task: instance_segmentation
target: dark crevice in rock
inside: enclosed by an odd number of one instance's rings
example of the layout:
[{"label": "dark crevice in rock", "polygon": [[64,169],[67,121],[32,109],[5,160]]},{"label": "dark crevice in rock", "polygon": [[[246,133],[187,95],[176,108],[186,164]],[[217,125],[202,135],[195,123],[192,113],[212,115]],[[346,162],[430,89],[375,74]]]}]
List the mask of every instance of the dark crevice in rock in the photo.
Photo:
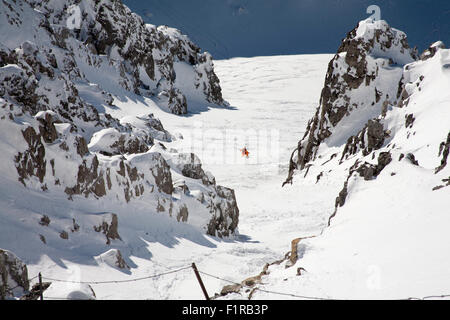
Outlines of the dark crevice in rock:
[{"label": "dark crevice in rock", "polygon": [[103,175],[103,170],[99,169],[99,162],[97,156],[93,156],[90,167],[89,168],[85,159],[78,169],[77,184],[71,188],[67,187],[64,192],[69,195],[69,199],[71,199],[73,195],[79,195],[83,194],[87,198],[90,194],[94,194],[97,197],[102,197],[106,195],[106,191],[105,182]]},{"label": "dark crevice in rock", "polygon": [[372,119],[374,120],[369,120],[365,127],[355,136],[352,136],[348,139],[343,151],[340,162],[342,163],[345,160],[350,156],[355,154],[361,150],[364,157],[372,152],[381,148],[384,144],[385,138],[389,136],[388,132],[385,131],[383,125],[381,124],[379,119]]},{"label": "dark crevice in rock", "polygon": [[443,170],[446,167],[448,158],[450,151],[450,133],[449,131],[446,142],[442,142],[440,145],[439,152],[439,158],[442,154],[441,165],[435,169],[435,172],[436,174]]},{"label": "dark crevice in rock", "polygon": [[41,140],[41,135],[36,133],[33,127],[29,127],[22,132],[24,138],[27,143],[29,148],[24,152],[20,152],[16,155],[15,159],[16,167],[19,177],[19,181],[26,187],[25,181],[33,176],[37,177],[41,183],[43,183],[46,172],[45,148]]},{"label": "dark crevice in rock", "polygon": [[[330,61],[321,95],[319,106],[313,118],[309,121],[305,135],[299,143],[290,160],[289,173],[284,185],[292,182],[295,170],[304,170],[308,163],[316,159],[318,149],[321,143],[331,136],[333,129],[337,127],[343,118],[352,113],[354,109],[366,107],[358,104],[361,102],[354,100],[352,93],[374,86],[373,102],[368,104],[373,107],[381,108],[381,115],[386,115],[391,92],[383,92],[380,86],[372,84],[379,78],[380,67],[397,64],[401,64],[403,60],[389,50],[398,50],[405,55],[404,61],[409,60],[414,61],[417,57],[415,51],[410,48],[405,35],[391,28],[384,23],[378,29],[374,29],[373,38],[357,37],[359,25],[347,34],[346,38],[342,42],[334,58]],[[363,152],[367,154],[382,147],[385,136],[382,125],[379,121],[374,119],[369,121],[365,131],[349,139],[342,159],[348,154],[353,154],[359,149],[367,149]],[[369,56],[371,60],[381,58],[385,60],[378,65],[378,61],[374,66],[368,64]],[[399,86],[403,88],[403,79],[399,79]],[[366,133],[368,142],[363,140]],[[357,146],[363,143],[364,147]],[[393,61],[398,59],[402,61]]]},{"label": "dark crevice in rock", "polygon": [[110,214],[111,218],[109,224],[107,221],[103,221],[99,226],[94,226],[94,230],[97,232],[102,232],[106,237],[106,244],[111,244],[111,240],[122,240],[118,232],[118,218],[116,214]]},{"label": "dark crevice in rock", "polygon": [[413,153],[409,153],[406,155],[406,159],[412,164],[416,166],[419,166],[419,162],[415,159],[415,155]]}]

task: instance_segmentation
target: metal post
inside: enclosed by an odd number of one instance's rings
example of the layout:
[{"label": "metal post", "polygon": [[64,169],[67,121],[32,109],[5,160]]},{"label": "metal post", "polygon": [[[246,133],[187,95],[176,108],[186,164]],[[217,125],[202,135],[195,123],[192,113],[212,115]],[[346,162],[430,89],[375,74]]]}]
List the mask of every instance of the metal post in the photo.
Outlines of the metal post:
[{"label": "metal post", "polygon": [[40,299],[42,302],[43,298],[43,291],[42,276],[40,272],[39,274],[39,287]]},{"label": "metal post", "polygon": [[192,263],[192,267],[199,283],[204,295],[206,299],[206,300],[210,300],[210,299],[207,292],[196,266],[195,263]]}]

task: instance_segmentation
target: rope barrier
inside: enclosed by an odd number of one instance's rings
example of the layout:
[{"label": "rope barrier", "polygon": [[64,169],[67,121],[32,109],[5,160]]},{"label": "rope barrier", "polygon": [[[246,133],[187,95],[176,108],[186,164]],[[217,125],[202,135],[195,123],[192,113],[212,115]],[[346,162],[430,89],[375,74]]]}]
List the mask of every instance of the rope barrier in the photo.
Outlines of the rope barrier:
[{"label": "rope barrier", "polygon": [[[12,288],[9,288],[10,292],[11,291],[17,288],[22,287],[22,285],[18,285]],[[30,282],[35,279],[39,277],[38,276],[37,274],[36,276],[28,280]]]},{"label": "rope barrier", "polygon": [[337,300],[339,299],[328,298],[314,297],[297,295],[289,293],[284,293],[272,291],[267,290],[259,288],[257,288],[255,289],[263,292],[277,295],[288,296],[309,300]]},{"label": "rope barrier", "polygon": [[158,274],[156,274],[149,276],[138,278],[125,280],[121,280],[99,281],[79,281],[65,280],[57,279],[46,277],[42,277],[43,279],[51,281],[67,283],[89,284],[98,284],[123,283],[139,281],[158,277],[170,274],[175,273],[191,268],[191,266],[187,266],[182,268]]},{"label": "rope barrier", "polygon": [[[291,293],[284,293],[266,290],[258,287],[254,289],[264,292],[279,295],[290,296],[304,299],[315,300],[335,300],[333,299],[326,298],[312,297],[296,295]],[[215,276],[199,270],[199,273],[203,274],[210,277],[220,280],[236,285],[240,285],[242,284],[233,281]]]},{"label": "rope barrier", "polygon": [[[322,297],[306,296],[299,295],[291,293],[278,292],[269,290],[263,289],[259,287],[256,287],[255,290],[271,294],[286,296],[290,296],[292,297],[310,300],[325,300],[334,301],[341,300],[345,300],[347,299],[326,298]],[[231,284],[237,285],[241,285],[241,283],[237,283],[237,282],[222,278],[208,273],[200,270],[198,270],[198,272],[206,276],[230,283]],[[450,295],[435,295],[431,296],[427,296],[422,298],[416,298],[412,297],[402,300],[423,300],[437,298],[450,298]],[[398,299],[401,300],[403,299]]]},{"label": "rope barrier", "polygon": [[[124,280],[94,281],[78,281],[57,279],[53,278],[47,277],[42,276],[42,280],[43,279],[50,281],[66,283],[91,284],[107,284],[116,283],[114,284],[133,282],[145,280],[155,278],[166,275],[180,272],[184,270],[191,269],[193,265],[189,265],[184,267],[157,274],[154,274],[149,276],[132,279]],[[292,293],[280,292],[268,290],[258,287],[253,289],[270,294],[278,295],[310,300],[342,300],[344,299],[339,299],[319,297],[298,295]],[[237,282],[214,275],[197,269],[198,273],[219,280],[232,284],[237,285],[243,285]],[[400,300],[421,300],[443,298],[450,298],[450,294],[445,294],[443,295],[432,295],[421,298],[410,297],[405,299],[397,299]],[[71,300],[68,298],[50,297],[46,297],[46,299],[57,300]],[[38,275],[28,280],[30,282],[39,277]],[[21,286],[19,285],[9,289],[11,291]]]}]

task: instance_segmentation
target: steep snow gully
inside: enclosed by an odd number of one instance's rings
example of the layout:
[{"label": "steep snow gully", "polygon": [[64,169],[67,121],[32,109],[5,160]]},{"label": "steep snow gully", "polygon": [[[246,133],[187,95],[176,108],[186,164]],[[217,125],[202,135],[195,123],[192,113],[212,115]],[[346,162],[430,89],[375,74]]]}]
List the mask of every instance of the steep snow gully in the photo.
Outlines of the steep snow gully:
[{"label": "steep snow gully", "polygon": [[[449,294],[450,281],[449,186],[450,115],[449,111],[450,52],[441,41],[434,43],[421,56],[409,45],[405,34],[382,21],[368,18],[347,34],[336,54],[303,55],[239,58],[215,61],[174,28],[149,26],[117,1],[85,1],[80,4],[85,16],[78,33],[64,27],[68,12],[57,0],[17,2],[4,0],[0,21],[9,32],[0,34],[0,122],[2,156],[0,183],[0,298],[18,298],[36,283],[38,272],[51,284],[43,295],[45,299],[204,299],[190,264],[194,262],[203,275],[207,291],[217,299],[298,299],[407,298]],[[249,151],[249,157],[241,156],[243,147]]]},{"label": "steep snow gully", "polygon": [[[168,148],[175,148],[182,152],[194,151],[202,161],[203,168],[214,173],[217,183],[234,189],[240,212],[239,234],[236,238],[224,240],[182,232],[175,242],[169,241],[173,229],[161,226],[155,241],[147,243],[147,248],[153,254],[150,261],[133,258],[138,268],[130,270],[134,278],[171,270],[194,262],[200,270],[230,281],[239,282],[260,272],[265,263],[281,259],[290,248],[291,239],[318,234],[325,227],[329,215],[333,208],[333,203],[325,200],[329,194],[336,194],[341,182],[330,182],[319,186],[300,183],[300,188],[281,189],[281,184],[288,171],[287,164],[292,147],[303,134],[308,120],[319,98],[327,64],[333,56],[325,55],[246,58],[216,61],[215,70],[221,80],[224,97],[231,105],[228,109],[212,108],[205,112],[193,112],[185,117],[175,116],[153,107],[152,112],[164,123],[167,130],[182,138],[164,145]],[[203,295],[192,271],[188,269],[174,275],[159,277],[143,284],[137,283],[116,285],[121,289],[111,290],[111,284],[93,286],[98,299],[154,299],[204,299]],[[118,109],[110,110],[113,116],[121,118],[135,108],[142,111],[142,106],[126,100],[123,104],[116,102]],[[229,282],[203,275],[207,290],[211,294],[218,293]],[[89,271],[97,273],[93,267],[77,266],[90,280]],[[107,280],[113,277],[124,278],[120,271],[99,277]],[[246,145],[251,155],[248,159],[241,156],[240,150]],[[58,294],[56,282],[54,292],[47,290],[50,297]],[[55,274],[66,275],[62,273],[55,270]],[[39,270],[36,266],[31,272]]]}]

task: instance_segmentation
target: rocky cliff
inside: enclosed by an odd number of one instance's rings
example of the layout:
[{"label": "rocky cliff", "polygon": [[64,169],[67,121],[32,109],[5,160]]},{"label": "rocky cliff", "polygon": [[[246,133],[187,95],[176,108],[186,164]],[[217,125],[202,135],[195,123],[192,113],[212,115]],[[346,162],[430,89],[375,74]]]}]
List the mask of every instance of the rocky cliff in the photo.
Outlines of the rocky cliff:
[{"label": "rocky cliff", "polygon": [[355,174],[367,181],[375,179],[393,161],[407,161],[416,166],[423,166],[419,158],[426,158],[426,168],[435,172],[436,190],[445,186],[447,173],[442,172],[446,168],[449,127],[447,122],[433,125],[432,117],[440,118],[446,111],[442,104],[448,94],[444,88],[448,82],[448,51],[440,41],[433,44],[420,56],[408,45],[406,35],[402,32],[390,27],[385,21],[374,21],[369,19],[359,23],[357,27],[347,34],[334,58],[330,61],[319,106],[313,118],[309,122],[305,135],[292,155],[288,180],[283,184],[292,183],[295,171],[306,169],[306,175],[313,166],[318,182],[325,173],[333,171],[332,166],[348,166],[348,176],[343,188],[336,200],[336,208],[344,206],[348,194],[349,182]]},{"label": "rocky cliff", "polygon": [[368,122],[379,115],[385,114],[388,106],[396,103],[401,95],[403,87],[403,66],[416,60],[418,55],[408,44],[406,35],[402,32],[389,26],[385,21],[377,21],[367,20],[359,23],[343,40],[334,58],[330,61],[318,108],[314,116],[309,122],[305,135],[300,141],[291,159],[290,172],[286,183],[291,183],[294,170],[298,169],[303,170],[309,162],[316,160],[320,147],[325,144],[329,147],[342,145],[350,136],[355,135],[366,123],[371,141],[368,141],[367,150],[373,150],[383,137],[375,123]]},{"label": "rocky cliff", "polygon": [[0,300],[11,299],[16,297],[20,297],[29,290],[30,286],[28,277],[28,273],[26,265],[11,252],[4,250],[0,249]]}]

